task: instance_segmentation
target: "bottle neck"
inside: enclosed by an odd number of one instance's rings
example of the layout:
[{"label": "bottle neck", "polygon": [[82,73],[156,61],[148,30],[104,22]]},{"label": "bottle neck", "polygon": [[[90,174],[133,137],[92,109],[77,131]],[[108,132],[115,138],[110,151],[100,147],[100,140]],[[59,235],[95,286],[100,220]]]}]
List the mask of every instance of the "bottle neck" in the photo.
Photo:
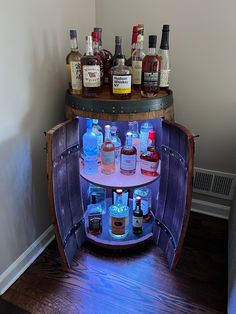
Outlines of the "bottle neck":
[{"label": "bottle neck", "polygon": [[93,50],[92,41],[88,40],[86,42],[86,51],[85,55],[93,55]]},{"label": "bottle neck", "polygon": [[122,66],[120,65],[124,65],[125,61],[124,63],[124,59],[118,58],[116,59],[117,65]]},{"label": "bottle neck", "polygon": [[132,146],[132,133],[130,133],[126,135],[126,146]]},{"label": "bottle neck", "polygon": [[[144,50],[143,49],[143,41],[138,41],[136,45],[136,49]],[[150,48],[149,47],[149,49],[150,49]]]},{"label": "bottle neck", "polygon": [[123,204],[122,199],[122,194],[117,194],[116,192],[116,205],[122,205]]},{"label": "bottle neck", "polygon": [[70,39],[70,43],[71,51],[78,51],[78,47],[77,38],[75,37]]},{"label": "bottle neck", "polygon": [[121,43],[116,43],[115,47],[115,51],[114,56],[122,55],[122,48]]},{"label": "bottle neck", "polygon": [[111,134],[110,130],[106,130],[105,133],[105,142],[107,140],[111,140]]},{"label": "bottle neck", "polygon": [[95,41],[94,40],[92,45],[93,47],[93,52],[98,52],[99,50],[99,46],[98,42]]},{"label": "bottle neck", "polygon": [[160,49],[165,50],[169,50],[169,31],[163,31],[162,33],[162,37],[161,42]]},{"label": "bottle neck", "polygon": [[148,139],[148,147],[154,147],[155,149],[155,140],[153,139]]},{"label": "bottle neck", "polygon": [[140,202],[136,202],[136,206],[135,210],[138,211],[142,210],[141,209],[141,205]]},{"label": "bottle neck", "polygon": [[149,47],[148,51],[148,55],[156,55],[156,49],[157,48]]}]

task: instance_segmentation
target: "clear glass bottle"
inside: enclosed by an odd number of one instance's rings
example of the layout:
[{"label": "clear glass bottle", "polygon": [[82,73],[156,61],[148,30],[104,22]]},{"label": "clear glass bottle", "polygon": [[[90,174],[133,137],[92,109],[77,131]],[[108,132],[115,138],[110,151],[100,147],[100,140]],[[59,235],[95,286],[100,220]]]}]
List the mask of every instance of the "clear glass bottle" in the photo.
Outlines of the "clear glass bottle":
[{"label": "clear glass bottle", "polygon": [[133,121],[128,123],[129,130],[132,134],[132,145],[136,148],[137,154],[137,161],[141,160],[140,159],[140,140],[139,129],[139,125],[137,121]]},{"label": "clear glass bottle", "polygon": [[132,55],[132,88],[137,91],[141,89],[142,75],[142,63],[145,56],[144,49],[143,51],[144,31],[144,26],[143,24],[139,24],[138,29],[138,37],[136,47]]},{"label": "clear glass bottle", "polygon": [[152,123],[147,120],[142,123],[140,127],[140,153],[142,153],[146,151],[147,150],[148,138],[148,134],[150,130],[153,130],[153,126]]},{"label": "clear glass bottle", "polygon": [[94,192],[91,197],[91,204],[89,204],[87,208],[88,222],[88,230],[91,234],[96,235],[102,233],[102,208],[100,204],[97,204],[96,194]]},{"label": "clear glass bottle", "polygon": [[96,119],[91,120],[93,121],[92,130],[96,135],[97,139],[98,151],[98,161],[100,164],[101,160],[101,147],[103,143],[103,135],[101,126],[98,124],[98,120]]},{"label": "clear glass bottle", "polygon": [[115,147],[115,162],[118,163],[120,162],[120,157],[121,145],[121,141],[117,133],[117,127],[115,126],[111,126],[111,140]]},{"label": "clear glass bottle", "polygon": [[127,132],[126,135],[126,141],[125,146],[123,146],[121,150],[120,161],[120,172],[125,175],[131,175],[135,174],[136,170],[137,155],[137,151],[135,147],[132,144],[132,134],[131,132]]},{"label": "clear glass bottle", "polygon": [[133,218],[132,222],[133,232],[135,234],[142,234],[143,230],[142,231],[143,217],[143,212],[141,206],[141,197],[139,196],[138,195],[135,199],[135,209],[133,211]]},{"label": "clear glass bottle", "polygon": [[83,96],[88,97],[96,97],[99,95],[101,83],[100,66],[100,62],[98,58],[93,54],[92,40],[92,36],[86,36],[86,51],[85,55],[81,58],[82,78],[82,90]]},{"label": "clear glass bottle", "polygon": [[161,60],[159,56],[157,55],[156,48],[157,36],[155,35],[150,35],[149,38],[149,48],[148,53],[144,58],[142,64],[142,78],[141,91],[141,95],[144,97],[153,97],[157,95],[159,91],[160,73],[160,66]]},{"label": "clear glass bottle", "polygon": [[123,238],[127,236],[129,229],[129,207],[125,205],[123,205],[122,198],[122,189],[117,189],[116,192],[116,201],[115,205],[111,205],[109,208],[109,232],[111,236],[117,239]]},{"label": "clear glass bottle", "polygon": [[84,168],[84,172],[87,174],[94,174],[98,172],[98,152],[97,139],[96,135],[92,131],[92,119],[86,118],[86,126],[87,130],[86,133],[84,133],[82,141],[83,141],[83,148]]},{"label": "clear glass bottle", "polygon": [[157,152],[155,147],[156,133],[154,130],[150,130],[148,136],[148,144],[147,151],[142,153],[140,157],[140,166],[141,172],[143,175],[152,176],[156,176],[158,175],[157,170],[160,157],[159,158],[159,153]]},{"label": "clear glass bottle", "polygon": [[106,212],[106,189],[103,187],[95,185],[91,183],[90,182],[88,190],[88,194],[89,202],[92,203],[92,195],[95,194],[96,196],[96,201],[101,205],[102,209],[102,214],[105,214]]},{"label": "clear glass bottle", "polygon": [[111,127],[110,125],[106,125],[105,128],[105,137],[104,142],[101,147],[101,172],[108,175],[114,173],[115,169],[115,147],[111,139],[111,133],[110,131]]},{"label": "clear glass bottle", "polygon": [[143,213],[143,221],[146,222],[150,220],[151,216],[152,200],[152,196],[151,189],[146,187],[139,187],[134,190],[133,197],[133,210],[135,209],[136,203],[135,201],[137,196],[141,198],[141,206]]},{"label": "clear glass bottle", "polygon": [[169,25],[163,25],[162,33],[162,37],[160,47],[158,54],[159,55],[161,59],[160,74],[160,89],[163,90],[168,89],[169,87],[169,78],[171,69],[170,65],[169,46]]},{"label": "clear glass bottle", "polygon": [[81,94],[82,90],[82,86],[81,67],[81,58],[82,56],[78,49],[77,34],[76,30],[70,30],[70,42],[71,50],[69,54],[67,55],[66,59],[67,77],[69,85],[69,90],[71,94]]},{"label": "clear glass bottle", "polygon": [[110,83],[111,93],[114,97],[121,98],[130,98],[131,96],[132,73],[131,69],[127,66],[125,64],[125,60],[123,56],[117,56],[116,61],[117,59],[117,65],[111,68],[110,73],[111,71],[111,79]]}]

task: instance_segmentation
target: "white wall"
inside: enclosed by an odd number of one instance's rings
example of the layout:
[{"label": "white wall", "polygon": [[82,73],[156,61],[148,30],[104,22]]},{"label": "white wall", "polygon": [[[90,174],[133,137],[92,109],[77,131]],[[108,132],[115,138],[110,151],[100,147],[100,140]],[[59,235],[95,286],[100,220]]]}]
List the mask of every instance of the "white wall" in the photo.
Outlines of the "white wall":
[{"label": "white wall", "polygon": [[187,126],[196,134],[202,136],[197,140],[196,155],[196,166],[208,169],[236,173],[236,98],[235,94],[236,74],[235,58],[236,44],[235,36],[236,32],[236,21],[235,17],[236,5],[235,1],[229,0],[227,2],[211,0],[206,1],[186,0],[179,1],[173,0],[122,0],[116,1],[96,0],[96,25],[103,27],[103,46],[114,52],[114,35],[122,35],[126,56],[130,56],[130,45],[132,26],[138,23],[145,23],[145,43],[147,48],[148,34],[157,34],[160,40],[162,24],[167,23],[171,25],[170,40],[170,46],[172,65],[171,84],[174,94],[176,121]]},{"label": "white wall", "polygon": [[47,194],[45,139],[43,132],[58,123],[64,120],[64,93],[67,86],[65,70],[65,57],[69,50],[69,44],[68,29],[73,28],[79,29],[79,43],[82,51],[84,51],[84,36],[91,31],[95,24],[95,0],[34,0],[8,1],[0,0],[0,35],[1,39],[0,60],[0,153],[0,253],[0,274],[50,226],[50,221]]}]

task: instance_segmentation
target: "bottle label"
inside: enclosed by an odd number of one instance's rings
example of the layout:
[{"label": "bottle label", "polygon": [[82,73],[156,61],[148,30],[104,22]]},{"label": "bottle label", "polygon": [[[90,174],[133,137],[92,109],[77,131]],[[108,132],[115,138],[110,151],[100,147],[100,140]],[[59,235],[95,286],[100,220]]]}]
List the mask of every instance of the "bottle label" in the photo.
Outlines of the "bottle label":
[{"label": "bottle label", "polygon": [[132,76],[133,80],[133,84],[141,84],[142,74],[142,61],[132,61],[132,65],[133,77]]},{"label": "bottle label", "polygon": [[102,150],[101,153],[101,158],[102,164],[107,165],[113,164],[115,161],[115,151],[111,151],[107,152]]},{"label": "bottle label", "polygon": [[112,233],[117,235],[121,235],[125,234],[125,218],[123,218],[111,217],[111,229]]},{"label": "bottle label", "polygon": [[161,70],[160,73],[160,87],[168,87],[169,85],[169,80],[170,70]]},{"label": "bottle label", "polygon": [[89,214],[88,216],[89,230],[92,231],[97,231],[102,229],[102,215],[100,214]]},{"label": "bottle label", "polygon": [[156,172],[158,167],[158,161],[156,162],[149,161],[141,159],[140,169],[141,168],[143,170],[151,172]]},{"label": "bottle label", "polygon": [[121,162],[120,166],[122,170],[135,170],[136,168],[136,162],[137,158],[136,154],[134,155],[127,155],[121,154]]},{"label": "bottle label", "polygon": [[71,69],[70,64],[66,64],[66,67],[67,79],[69,83],[70,85],[71,83]]},{"label": "bottle label", "polygon": [[84,65],[83,68],[83,86],[86,87],[100,87],[101,83],[100,74],[100,66],[98,65]]},{"label": "bottle label", "polygon": [[[149,204],[147,200],[143,199],[141,199],[141,208],[143,212],[143,216],[147,215],[149,211]],[[133,209],[135,209],[136,205],[136,201],[134,197],[133,202]]]},{"label": "bottle label", "polygon": [[73,90],[80,90],[82,89],[81,74],[81,65],[80,61],[72,61],[70,62],[71,76],[71,85]]},{"label": "bottle label", "polygon": [[133,227],[137,228],[141,228],[142,226],[143,221],[143,217],[139,217],[133,216],[133,224],[132,222]]},{"label": "bottle label", "polygon": [[144,86],[156,88],[159,86],[159,71],[157,72],[142,72],[142,83]]},{"label": "bottle label", "polygon": [[127,94],[131,93],[131,75],[123,75],[121,76],[117,75],[113,75],[113,90],[112,88],[113,94]]}]

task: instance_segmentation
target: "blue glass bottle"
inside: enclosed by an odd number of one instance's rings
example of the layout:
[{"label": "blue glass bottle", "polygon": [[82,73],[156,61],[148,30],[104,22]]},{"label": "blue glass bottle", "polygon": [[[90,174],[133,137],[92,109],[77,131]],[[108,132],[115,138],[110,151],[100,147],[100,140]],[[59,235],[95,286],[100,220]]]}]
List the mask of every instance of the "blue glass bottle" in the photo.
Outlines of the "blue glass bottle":
[{"label": "blue glass bottle", "polygon": [[111,129],[111,140],[115,147],[115,163],[119,163],[120,161],[121,142],[121,141],[118,135],[117,134],[117,128],[116,126],[112,126]]},{"label": "blue glass bottle", "polygon": [[96,134],[92,131],[92,119],[86,118],[86,126],[87,130],[85,134],[84,132],[83,139],[83,145],[84,165],[84,172],[87,174],[96,174],[98,171],[98,153],[97,138]]},{"label": "blue glass bottle", "polygon": [[153,125],[148,121],[146,121],[142,123],[140,129],[140,151],[141,153],[146,151],[147,150],[148,140],[148,134],[150,130],[153,130]]}]

